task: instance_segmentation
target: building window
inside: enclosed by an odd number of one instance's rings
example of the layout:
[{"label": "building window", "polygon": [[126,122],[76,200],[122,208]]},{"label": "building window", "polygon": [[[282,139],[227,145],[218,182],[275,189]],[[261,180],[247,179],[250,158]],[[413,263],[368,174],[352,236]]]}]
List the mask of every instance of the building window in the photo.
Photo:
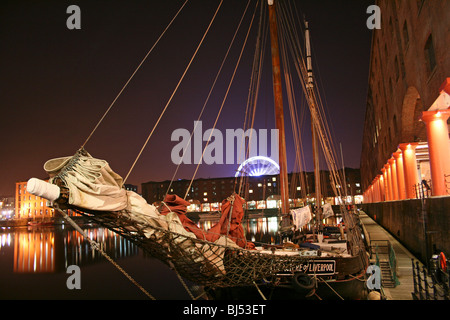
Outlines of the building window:
[{"label": "building window", "polygon": [[436,66],[436,60],[433,42],[432,35],[430,35],[427,40],[425,47],[425,56],[427,60],[428,68],[429,66],[429,71],[432,72]]}]

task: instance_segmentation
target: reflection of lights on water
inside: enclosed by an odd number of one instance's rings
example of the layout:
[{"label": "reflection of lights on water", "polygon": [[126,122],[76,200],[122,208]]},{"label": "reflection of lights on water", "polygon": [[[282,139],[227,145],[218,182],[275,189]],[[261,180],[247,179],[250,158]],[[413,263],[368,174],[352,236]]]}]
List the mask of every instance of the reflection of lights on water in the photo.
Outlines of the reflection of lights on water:
[{"label": "reflection of lights on water", "polygon": [[6,246],[10,246],[11,244],[11,234],[7,233],[9,234],[2,234],[0,238],[0,250],[1,248],[1,247]]},{"label": "reflection of lights on water", "polygon": [[[262,217],[264,218],[251,219],[243,222],[243,227],[251,234],[275,234],[278,230],[278,217]],[[202,220],[197,223],[197,226],[206,231],[212,228],[219,221],[215,220]],[[247,228],[245,224],[248,224]]]},{"label": "reflection of lights on water", "polygon": [[274,233],[278,231],[278,225],[279,225],[278,221],[278,217],[270,217],[269,219],[268,217],[269,225],[269,233]]}]

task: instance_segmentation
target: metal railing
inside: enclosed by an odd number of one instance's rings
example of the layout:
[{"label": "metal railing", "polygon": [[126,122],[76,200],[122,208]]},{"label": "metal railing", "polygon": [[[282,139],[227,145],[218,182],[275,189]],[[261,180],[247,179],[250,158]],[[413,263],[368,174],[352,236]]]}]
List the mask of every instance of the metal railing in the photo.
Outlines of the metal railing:
[{"label": "metal railing", "polygon": [[450,194],[450,174],[446,175],[448,174],[444,174],[444,178],[446,187],[446,192],[449,196]]},{"label": "metal railing", "polygon": [[429,198],[432,194],[432,185],[431,180],[425,181],[427,180],[422,180],[422,182],[414,185],[414,190],[416,198],[419,199]]},{"label": "metal railing", "polygon": [[380,256],[384,261],[388,261],[391,274],[394,287],[400,284],[397,274],[397,261],[394,248],[393,247],[389,240],[370,240],[370,256],[375,255],[376,262],[374,263],[380,268]]},{"label": "metal railing", "polygon": [[449,281],[449,277],[448,270],[446,273],[441,270],[437,269],[430,273],[425,266],[420,267],[419,262],[412,259],[412,266],[414,287],[414,291],[412,294],[414,300],[450,300]]}]

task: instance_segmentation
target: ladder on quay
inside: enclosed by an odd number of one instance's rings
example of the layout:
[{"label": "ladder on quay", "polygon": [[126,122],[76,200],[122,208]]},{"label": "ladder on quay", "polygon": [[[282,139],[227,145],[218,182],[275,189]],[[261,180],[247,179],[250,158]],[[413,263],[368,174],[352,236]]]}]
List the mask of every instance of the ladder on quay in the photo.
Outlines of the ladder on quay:
[{"label": "ladder on quay", "polygon": [[[417,258],[413,255],[395,238],[366,213],[360,209],[359,215],[366,242],[370,246],[371,239],[373,245],[375,240],[388,240],[394,252],[395,249],[396,265],[394,269],[390,264],[389,266],[392,273],[395,269],[396,280],[394,277],[394,280],[398,281],[394,287],[388,280],[389,273],[385,273],[385,280],[382,279],[382,288],[383,294],[387,300],[413,300],[412,293],[414,290],[413,271],[411,267],[411,259],[417,260]],[[380,269],[383,269],[383,261],[388,261],[387,254],[385,256],[379,249],[379,261],[381,262]],[[376,256],[373,256],[374,261],[370,261],[374,264],[376,263]]]}]

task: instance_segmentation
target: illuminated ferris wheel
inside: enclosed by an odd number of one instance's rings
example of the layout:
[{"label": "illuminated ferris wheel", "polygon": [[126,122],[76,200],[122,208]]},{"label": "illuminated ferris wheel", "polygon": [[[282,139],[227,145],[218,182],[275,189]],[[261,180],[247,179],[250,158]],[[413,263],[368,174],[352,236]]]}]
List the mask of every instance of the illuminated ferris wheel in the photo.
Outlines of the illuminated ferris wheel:
[{"label": "illuminated ferris wheel", "polygon": [[274,175],[279,174],[280,169],[278,164],[270,158],[262,156],[257,156],[250,158],[241,163],[234,177],[245,176],[255,176],[270,175]]}]

